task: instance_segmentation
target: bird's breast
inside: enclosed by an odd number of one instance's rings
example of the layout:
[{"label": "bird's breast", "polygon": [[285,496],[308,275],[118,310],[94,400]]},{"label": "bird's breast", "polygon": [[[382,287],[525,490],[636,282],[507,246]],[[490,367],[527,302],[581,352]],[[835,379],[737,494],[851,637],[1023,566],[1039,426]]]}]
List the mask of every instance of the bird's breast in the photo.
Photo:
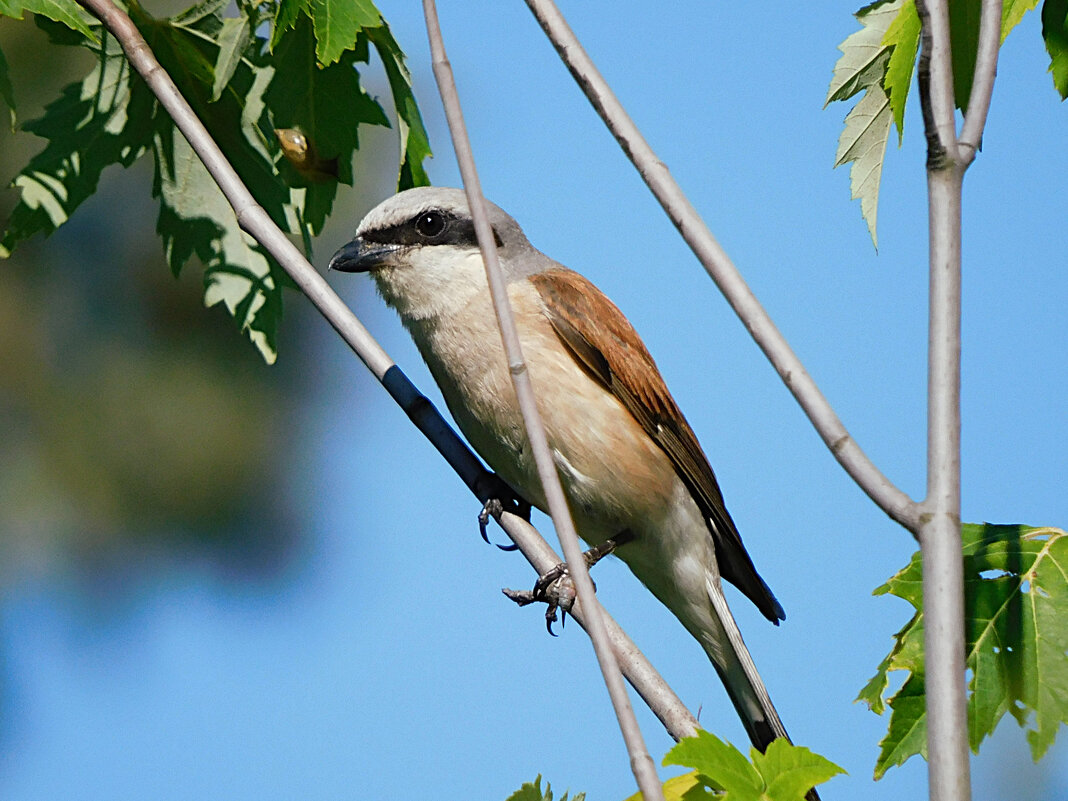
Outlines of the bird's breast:
[{"label": "bird's breast", "polygon": [[[550,325],[534,287],[524,280],[510,286],[510,297],[524,355],[552,452],[582,538],[595,544],[627,527],[633,531],[665,516],[677,493],[679,480],[669,460],[613,394],[581,368]],[[460,311],[408,325],[460,429],[485,462],[530,502],[544,510],[546,503],[530,450],[488,292],[478,294]]]}]

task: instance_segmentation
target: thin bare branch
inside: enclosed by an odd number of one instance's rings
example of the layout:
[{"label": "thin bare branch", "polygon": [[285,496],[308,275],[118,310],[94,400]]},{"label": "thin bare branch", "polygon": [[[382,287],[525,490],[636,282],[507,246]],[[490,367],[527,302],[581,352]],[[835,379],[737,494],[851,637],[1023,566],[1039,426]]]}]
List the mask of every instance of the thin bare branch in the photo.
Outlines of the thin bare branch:
[{"label": "thin bare branch", "polygon": [[[627,680],[661,721],[667,731],[675,740],[694,735],[699,727],[697,720],[682,703],[647,659],[602,607],[603,619],[616,656]],[[498,520],[511,539],[540,575],[560,564],[560,558],[529,523],[516,515],[505,513]],[[586,628],[586,618],[580,600],[569,614]]]},{"label": "thin bare branch", "polygon": [[552,0],[525,0],[578,84],[620,144],[685,240],[776,370],[839,463],[869,497],[894,520],[914,533],[919,524],[918,505],[899,489],[877,468],[852,437],[799,359],[662,162],[647,143],[581,45]]},{"label": "thin bare branch", "polygon": [[[964,654],[964,594],[960,510],[961,215],[963,177],[966,167],[956,140],[954,87],[950,54],[947,0],[916,0],[921,22],[921,50],[918,80],[928,148],[927,171],[929,213],[929,300],[927,496],[921,505],[924,518],[919,532],[923,564],[924,653],[929,793],[930,801],[967,801],[971,797]],[[1000,16],[984,5],[983,22],[987,39],[993,34],[995,49],[999,40]],[[987,69],[993,70],[997,63],[986,53]],[[989,103],[990,86],[985,87],[986,97],[980,104]],[[982,80],[993,80],[992,71]],[[985,116],[985,104],[977,118]]]},{"label": "thin bare branch", "polygon": [[434,0],[424,0],[423,4],[434,72],[446,115],[459,167],[467,195],[508,362],[528,438],[548,505],[585,617],[585,627],[590,636],[630,759],[631,768],[643,797],[651,801],[663,799],[662,789],[629,700],[588,571],[536,402],[499,263],[495,241],[488,217],[451,67],[447,58]]},{"label": "thin bare branch", "polygon": [[[108,0],[81,0],[82,4],[102,22],[121,44],[127,57],[174,120],[233,206],[244,230],[258,240],[297,283],[319,311],[381,383],[481,501],[489,499],[497,489],[496,477],[487,471],[430,402],[411,383],[340,298],[256,202],[158,61],[126,13]],[[693,734],[697,727],[696,720],[628,637],[602,608],[603,615],[617,658],[626,677],[676,740]],[[501,524],[540,573],[561,561],[536,530],[516,515],[503,514]],[[585,620],[580,608],[575,617],[581,623]]]},{"label": "thin bare branch", "polygon": [[980,146],[992,95],[997,69],[1001,38],[1001,27],[1003,0],[982,0],[977,56],[971,93],[959,140],[961,158],[966,165],[973,161]]},{"label": "thin bare branch", "polygon": [[923,563],[923,600],[929,789],[931,801],[968,801],[970,790],[964,654],[964,594],[960,510],[960,324],[961,314],[960,223],[963,165],[951,164],[940,169],[928,169],[928,189],[930,228],[930,251],[928,405],[928,466],[927,497],[923,503],[924,521],[919,532]]}]

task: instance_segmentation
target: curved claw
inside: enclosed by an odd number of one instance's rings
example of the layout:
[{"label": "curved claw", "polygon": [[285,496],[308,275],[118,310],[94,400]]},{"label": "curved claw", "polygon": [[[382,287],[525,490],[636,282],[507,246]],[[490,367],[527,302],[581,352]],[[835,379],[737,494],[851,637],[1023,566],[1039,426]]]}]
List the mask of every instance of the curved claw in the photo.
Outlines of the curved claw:
[{"label": "curved claw", "polygon": [[488,524],[491,515],[500,513],[501,509],[500,501],[495,499],[490,499],[485,502],[478,515],[478,521],[481,538],[488,544],[490,544],[490,540],[488,536]]},{"label": "curved claw", "polygon": [[550,601],[545,615],[547,631],[550,636],[555,637],[559,636],[553,631],[552,625],[557,619],[556,613],[557,605]]},{"label": "curved claw", "polygon": [[496,517],[504,511],[503,503],[498,499],[492,498],[486,501],[478,516],[479,529],[482,539],[488,544],[493,544],[501,550],[510,552],[518,549],[518,546],[513,543],[504,544],[492,543],[488,535],[488,526],[491,516]]}]

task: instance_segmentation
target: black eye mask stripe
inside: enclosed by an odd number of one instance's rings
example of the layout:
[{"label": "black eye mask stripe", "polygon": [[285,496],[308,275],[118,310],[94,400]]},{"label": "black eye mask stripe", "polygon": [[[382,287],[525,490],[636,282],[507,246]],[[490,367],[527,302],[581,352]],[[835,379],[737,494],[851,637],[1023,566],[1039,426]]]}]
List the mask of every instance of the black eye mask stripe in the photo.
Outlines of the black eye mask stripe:
[{"label": "black eye mask stripe", "polygon": [[[418,245],[450,245],[468,248],[477,248],[478,244],[472,219],[458,216],[450,212],[434,209],[429,209],[402,223],[386,227],[365,231],[360,238],[366,242],[381,244],[395,244],[407,246]],[[442,215],[445,220],[445,227],[440,233],[432,237],[423,236],[416,228],[416,221],[430,211],[436,211]],[[503,247],[503,242],[495,229],[494,238],[498,247]]]}]

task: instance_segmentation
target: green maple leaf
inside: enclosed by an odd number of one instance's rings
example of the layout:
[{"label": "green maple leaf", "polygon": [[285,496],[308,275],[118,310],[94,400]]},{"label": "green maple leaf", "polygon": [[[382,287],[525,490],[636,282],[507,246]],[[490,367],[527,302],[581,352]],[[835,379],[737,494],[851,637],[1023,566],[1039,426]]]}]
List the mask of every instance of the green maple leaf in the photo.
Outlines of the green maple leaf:
[{"label": "green maple leaf", "polygon": [[368,60],[367,37],[361,34],[354,50],[347,50],[333,63],[324,68],[317,64],[316,43],[310,18],[303,14],[280,39],[274,51],[274,75],[264,98],[270,112],[272,129],[293,129],[300,132],[315,151],[316,161],[332,166],[333,180],[323,180],[329,176],[315,174],[310,179],[282,161],[282,173],[291,187],[301,188],[290,201],[308,237],[319,234],[332,206],[339,182],[350,185],[354,182],[352,163],[358,144],[358,128],[359,124],[390,125],[381,107],[361,87],[356,65],[358,60]]},{"label": "green maple leaf", "polygon": [[[864,91],[863,96],[847,115],[836,153],[835,167],[850,163],[851,199],[860,199],[862,213],[873,242],[877,247],[877,218],[879,189],[891,119],[895,122],[901,144],[906,103],[911,86],[920,42],[921,24],[914,0],[879,0],[860,9],[856,15],[862,26],[839,45],[842,55],[836,63],[825,103],[847,100]],[[950,28],[955,94],[958,107],[965,110],[972,84],[977,49],[980,0],[954,0],[950,5]],[[1028,11],[1035,7],[1037,0],[1007,0],[1002,7],[1001,42]],[[1068,61],[1066,57],[1064,69],[1068,80]],[[1063,4],[1068,0],[1052,0]]]},{"label": "green maple leaf", "polygon": [[[223,194],[166,113],[160,109],[153,120],[155,169],[154,193],[162,201],[158,227],[170,267],[176,275],[194,254],[205,266],[205,305],[224,304],[269,363],[276,359],[276,334],[282,308],[281,288],[289,283],[280,267],[243,230]],[[218,0],[212,0],[170,19],[153,19],[137,6],[131,6],[131,15],[150,47],[260,205],[283,230],[294,231],[289,224],[290,191],[280,177],[262,123],[266,110],[263,98],[273,73],[259,58],[260,40],[249,41],[239,56],[228,52],[228,30]],[[224,82],[217,80],[220,63],[229,73]]]},{"label": "green maple leaf", "polygon": [[238,18],[226,18],[222,22],[218,38],[219,51],[214,68],[214,77],[211,98],[213,102],[219,100],[225,87],[233,77],[248,47],[252,32],[250,19],[243,15]]},{"label": "green maple leaf", "polygon": [[[889,97],[880,83],[874,83],[846,116],[844,129],[840,136],[834,167],[852,162],[850,170],[851,199],[860,199],[862,215],[867,225],[873,244],[877,248],[877,218],[879,191],[887,141],[893,116]],[[885,58],[881,62],[885,69]]]},{"label": "green maple leaf", "polygon": [[[716,797],[708,788],[706,777],[702,777],[696,770],[674,777],[664,782],[662,789],[665,801],[713,801]],[[625,799],[625,801],[643,801],[643,796],[640,791]]]},{"label": "green maple leaf", "polygon": [[[981,5],[982,0],[954,0],[949,4],[950,22],[950,40],[956,107],[966,112],[972,87],[977,56]],[[1026,12],[1035,8],[1039,0],[1006,0],[1003,4],[1000,43],[1004,41],[1013,28],[1018,24]]]},{"label": "green maple leaf", "polygon": [[346,51],[357,49],[358,41],[368,28],[374,28],[384,24],[380,13],[371,0],[279,0],[274,18],[270,47],[273,51],[286,31],[293,28],[302,14],[306,14],[313,22],[316,43],[316,58],[323,67],[336,63]]},{"label": "green maple leaf", "polygon": [[317,56],[320,62],[325,66],[332,64],[340,58],[342,53],[355,47],[357,39],[364,29],[376,27],[382,24],[380,13],[370,0],[308,0],[306,8],[313,20],[316,38],[318,43]]},{"label": "green maple leaf", "polygon": [[893,115],[890,98],[883,84],[894,45],[885,43],[886,35],[906,4],[903,0],[882,0],[859,10],[856,15],[863,27],[838,45],[842,54],[835,66],[825,105],[833,101],[844,101],[863,91],[863,96],[846,116],[844,129],[840,137],[834,167],[852,162],[850,170],[851,198],[861,200],[861,210],[873,242],[877,248],[877,217],[879,189],[890,125]]},{"label": "green maple leaf", "polygon": [[696,770],[697,778],[704,789],[704,796],[689,788],[683,797],[707,797],[710,792],[723,801],[802,801],[809,790],[844,771],[832,762],[806,748],[793,745],[781,738],[772,742],[764,754],[751,747],[749,759],[732,745],[707,732],[699,730],[696,736],[679,741],[664,758],[663,765],[682,765]]},{"label": "green maple leaf", "polygon": [[149,117],[154,102],[143,83],[131,81],[130,68],[113,37],[102,35],[101,44],[89,46],[97,55],[97,63],[83,81],[67,86],[58,99],[47,106],[43,117],[25,124],[24,129],[47,140],[45,146],[13,180],[12,185],[20,190],[20,198],[9,218],[0,241],[0,257],[7,257],[20,242],[37,233],[49,234],[68,219],[78,206],[94,193],[103,170],[113,164],[130,165],[150,146],[151,130],[149,126],[128,124],[131,118],[139,122]]},{"label": "green maple leaf", "polygon": [[899,137],[899,147],[903,138],[905,105],[911,85],[920,37],[920,21],[914,0],[905,0],[901,9],[889,26],[881,42],[882,46],[889,49],[889,58],[882,84],[890,100],[890,104]]},{"label": "green maple leaf", "polygon": [[308,0],[279,0],[274,18],[272,22],[272,32],[268,48],[272,52],[287,30],[292,29],[302,12],[307,6]]},{"label": "green maple leaf", "polygon": [[[506,801],[553,801],[554,797],[550,785],[547,781],[545,790],[543,792],[540,786],[542,776],[538,775],[533,783],[527,782],[522,785],[520,789],[510,795]],[[584,801],[585,797],[585,793],[579,793],[572,798],[572,801]],[[568,801],[568,794],[566,791],[559,801]]]},{"label": "green maple leaf", "polygon": [[[970,672],[968,712],[970,746],[975,752],[1008,711],[1023,727],[1035,716],[1027,736],[1036,761],[1048,750],[1061,723],[1068,722],[1068,632],[1064,611],[1068,604],[1068,534],[1058,529],[966,524],[962,528],[964,545],[966,666]],[[858,697],[881,714],[889,670],[906,670],[911,675],[888,702],[892,711],[888,733],[882,742],[875,773],[877,778],[915,754],[926,756],[926,723],[923,648],[922,565],[917,553],[909,565],[876,590],[876,594],[890,593],[909,601],[918,611],[895,637],[895,646]]]},{"label": "green maple leaf", "polygon": [[1042,11],[1042,35],[1051,60],[1049,71],[1052,73],[1055,86],[1062,99],[1068,98],[1068,0],[1044,0]]},{"label": "green maple leaf", "polygon": [[98,42],[96,30],[101,25],[94,19],[74,0],[0,0],[0,16],[7,16],[21,20],[26,11],[64,24],[93,42]]},{"label": "green maple leaf", "polygon": [[[356,65],[367,62],[372,40],[384,60],[398,114],[402,157],[401,184],[427,183],[422,163],[430,151],[400,50],[370,0],[281,0],[276,4],[239,3],[239,17],[227,18],[228,0],[204,0],[176,16],[156,20],[135,0],[127,0],[130,16],[153,52],[259,204],[285,232],[303,237],[307,252],[332,208],[339,181],[351,185],[359,124],[389,125],[385,112],[361,89]],[[242,229],[224,196],[158,101],[131,71],[115,41],[71,0],[0,0],[0,13],[16,16],[29,9],[54,45],[84,45],[97,55],[97,65],[84,81],[68,86],[41,118],[24,128],[46,139],[46,146],[14,180],[21,198],[0,233],[0,258],[34,233],[50,233],[96,190],[101,173],[110,163],[127,166],[148,151],[155,162],[153,193],[161,201],[158,224],[168,265],[176,275],[194,255],[204,264],[205,304],[224,304],[269,362],[274,360],[283,286],[293,285],[287,275]],[[276,137],[282,129],[297,132],[317,154],[310,170],[294,167]],[[0,53],[0,104],[13,112],[14,104],[5,61]],[[273,21],[273,61],[262,31]]]}]

